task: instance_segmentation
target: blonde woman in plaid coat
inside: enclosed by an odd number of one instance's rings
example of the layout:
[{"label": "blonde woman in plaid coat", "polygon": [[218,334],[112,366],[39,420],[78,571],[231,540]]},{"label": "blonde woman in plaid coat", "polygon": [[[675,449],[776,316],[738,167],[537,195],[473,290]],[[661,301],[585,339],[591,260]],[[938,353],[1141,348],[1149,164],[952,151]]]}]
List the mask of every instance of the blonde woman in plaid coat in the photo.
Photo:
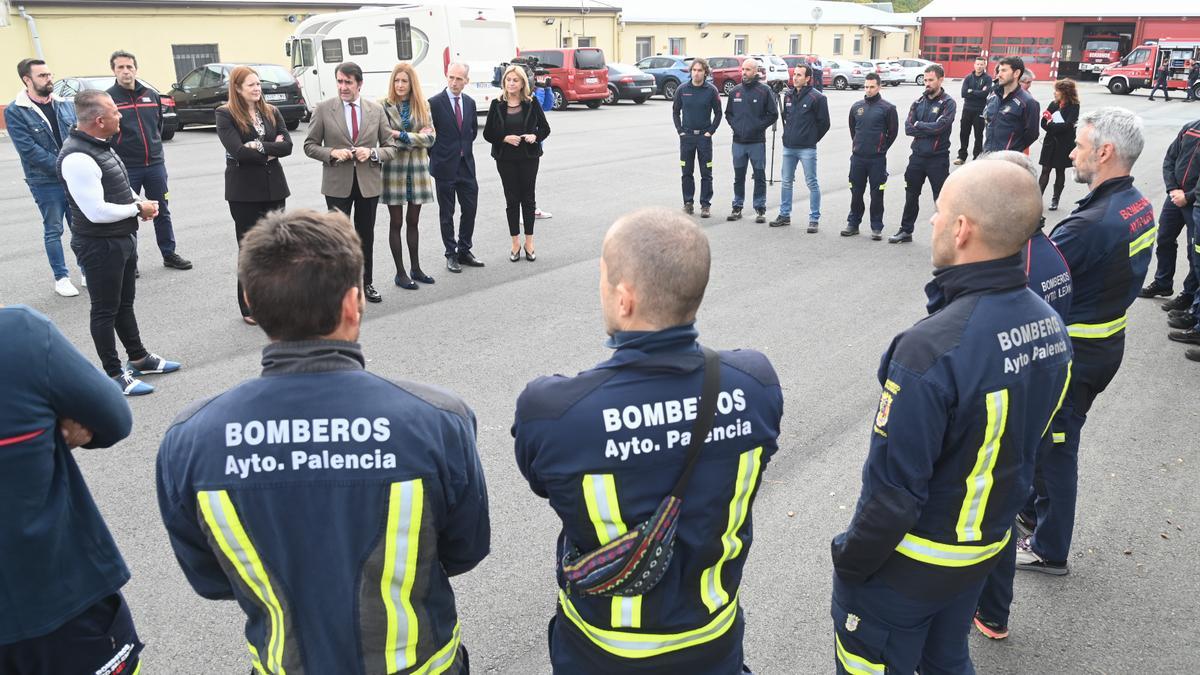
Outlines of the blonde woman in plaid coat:
[{"label": "blonde woman in plaid coat", "polygon": [[[429,170],[428,148],[434,143],[435,137],[428,103],[422,93],[417,74],[409,63],[398,63],[392,71],[390,91],[382,102],[393,139],[392,144],[400,150],[395,159],[384,163],[382,201],[387,206],[390,218],[389,243],[396,267],[395,285],[410,290],[419,289],[417,282],[432,284],[435,280],[422,271],[418,259],[419,230],[418,226],[422,204],[434,202],[435,198],[434,186]],[[406,225],[405,239],[408,245],[411,267],[407,274],[403,262],[402,225]],[[406,204],[408,210],[407,219],[403,216]]]}]

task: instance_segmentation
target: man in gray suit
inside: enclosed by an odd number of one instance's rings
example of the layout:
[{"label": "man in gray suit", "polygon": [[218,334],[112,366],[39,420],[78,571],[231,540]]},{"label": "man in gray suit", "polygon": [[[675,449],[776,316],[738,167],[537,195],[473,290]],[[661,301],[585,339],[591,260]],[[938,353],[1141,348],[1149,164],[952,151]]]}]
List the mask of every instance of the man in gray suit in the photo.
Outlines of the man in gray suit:
[{"label": "man in gray suit", "polygon": [[372,271],[373,234],[379,196],[382,190],[381,164],[395,157],[397,150],[390,142],[391,137],[383,109],[378,103],[360,97],[363,75],[361,68],[353,62],[343,62],[335,70],[338,97],[325,100],[316,106],[304,145],[305,155],[323,162],[322,191],[330,210],[336,209],[351,217],[352,209],[354,226],[361,241],[364,258],[364,295],[369,302],[381,302],[382,298],[373,286]]}]

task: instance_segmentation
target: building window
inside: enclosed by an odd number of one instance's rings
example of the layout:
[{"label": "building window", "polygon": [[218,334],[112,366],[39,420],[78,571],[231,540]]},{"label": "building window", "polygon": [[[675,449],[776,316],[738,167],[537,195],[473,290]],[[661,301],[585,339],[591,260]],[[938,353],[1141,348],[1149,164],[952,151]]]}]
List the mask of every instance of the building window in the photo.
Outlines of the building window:
[{"label": "building window", "polygon": [[171,46],[177,80],[181,80],[186,75],[201,66],[210,63],[220,62],[218,44],[180,44]]},{"label": "building window", "polygon": [[733,52],[736,55],[745,55],[747,52],[748,36],[744,35],[734,35]]},{"label": "building window", "polygon": [[911,42],[912,34],[907,32],[906,32],[904,36],[904,43],[903,50],[906,55],[910,54],[911,48]]},{"label": "building window", "polygon": [[669,55],[683,55],[685,52],[685,38],[668,38]]},{"label": "building window", "polygon": [[582,48],[595,47],[595,37],[577,37],[577,46]]},{"label": "building window", "polygon": [[653,48],[653,38],[651,37],[640,36],[635,38],[635,61],[640,61],[652,55]]},{"label": "building window", "polygon": [[368,51],[368,42],[366,37],[351,37],[347,39],[347,47],[350,55],[365,55]]},{"label": "building window", "polygon": [[853,48],[852,53],[855,55],[861,55],[862,51],[862,34],[855,34],[853,37]]},{"label": "building window", "polygon": [[561,38],[560,48],[572,48],[572,38],[568,36]]},{"label": "building window", "polygon": [[834,34],[833,39],[833,55],[842,55],[843,51],[843,34]]},{"label": "building window", "polygon": [[324,63],[341,63],[343,60],[343,55],[341,41],[340,39],[328,39],[321,42],[322,54],[322,59]]},{"label": "building window", "polygon": [[801,54],[802,46],[802,36],[797,34],[792,34],[789,38],[789,54],[796,55]]}]

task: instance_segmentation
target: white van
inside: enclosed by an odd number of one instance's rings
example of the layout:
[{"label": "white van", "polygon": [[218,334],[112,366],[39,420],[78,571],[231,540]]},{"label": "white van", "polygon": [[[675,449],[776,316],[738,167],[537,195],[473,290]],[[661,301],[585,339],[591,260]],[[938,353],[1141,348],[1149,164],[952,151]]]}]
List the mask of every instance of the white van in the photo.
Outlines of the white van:
[{"label": "white van", "polygon": [[310,16],[301,22],[285,46],[295,78],[299,82],[310,111],[318,102],[337,95],[335,69],[340,62],[356,62],[364,72],[363,94],[369,98],[383,98],[388,92],[390,74],[397,61],[410,61],[416,70],[425,96],[429,98],[444,88],[446,68],[450,62],[464,62],[470,67],[470,83],[465,91],[475,99],[479,112],[486,112],[492,99],[500,96],[500,90],[493,85],[494,68],[517,55],[516,21],[512,5],[495,4],[485,0],[456,3],[440,2],[377,7]]}]

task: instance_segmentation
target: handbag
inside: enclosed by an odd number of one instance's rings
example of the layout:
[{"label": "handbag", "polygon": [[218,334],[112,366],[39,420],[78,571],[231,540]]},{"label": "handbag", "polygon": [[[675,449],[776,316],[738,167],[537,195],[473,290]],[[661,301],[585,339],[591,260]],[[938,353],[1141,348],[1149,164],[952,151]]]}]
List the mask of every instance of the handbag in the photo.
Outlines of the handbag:
[{"label": "handbag", "polygon": [[704,356],[702,392],[698,414],[694,422],[683,471],[670,494],[662,500],[652,516],[608,543],[588,553],[581,553],[577,548],[568,545],[561,564],[567,587],[567,593],[588,596],[635,596],[647,593],[661,580],[671,562],[683,495],[697,464],[700,451],[712,427],[715,416],[720,384],[720,361],[716,352],[706,347],[701,347]]}]

